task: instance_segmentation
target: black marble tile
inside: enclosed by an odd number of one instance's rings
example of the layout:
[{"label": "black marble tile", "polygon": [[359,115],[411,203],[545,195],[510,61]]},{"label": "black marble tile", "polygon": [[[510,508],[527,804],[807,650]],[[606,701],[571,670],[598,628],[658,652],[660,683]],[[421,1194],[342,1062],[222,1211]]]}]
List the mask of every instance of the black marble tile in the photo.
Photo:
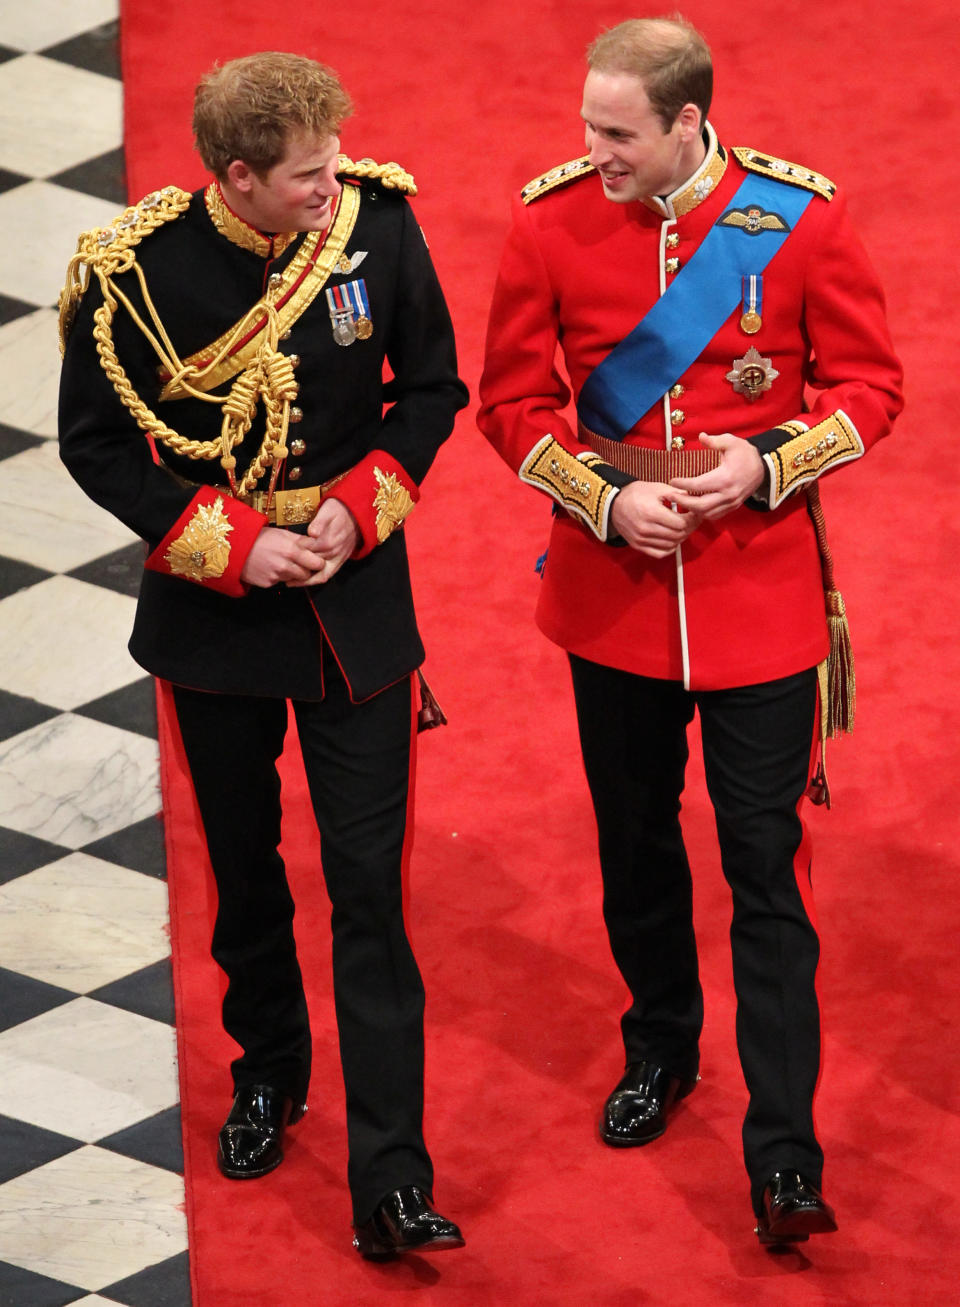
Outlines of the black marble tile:
[{"label": "black marble tile", "polygon": [[26,588],[50,577],[53,573],[16,559],[0,556],[0,599]]},{"label": "black marble tile", "polygon": [[73,851],[65,847],[4,827],[0,825],[0,883],[4,883],[46,864],[59,860]]},{"label": "black marble tile", "polygon": [[0,690],[0,741],[10,738],[60,714],[60,710],[45,705],[31,698],[17,695],[7,691]]},{"label": "black marble tile", "polygon": [[0,294],[0,325],[4,325],[30,313],[35,312],[38,306],[12,297]]},{"label": "black marble tile", "polygon": [[44,438],[0,423],[0,459],[14,455],[44,443]]},{"label": "black marble tile", "polygon": [[25,52],[4,45],[0,45],[0,64],[4,63],[13,58],[19,57]]},{"label": "black marble tile", "polygon": [[169,959],[165,959],[101,987],[89,993],[88,997],[139,1015],[171,1025],[175,1025],[171,963]]},{"label": "black marble tile", "polygon": [[[70,1285],[0,1261],[0,1307],[65,1307],[80,1300],[87,1293],[78,1287]],[[185,1307],[189,1307],[189,1300],[185,1300]]]},{"label": "black marble tile", "polygon": [[48,178],[48,181],[73,190],[100,198],[117,205],[119,211],[127,205],[127,192],[125,154],[123,147],[119,147],[114,150],[72,166]]},{"label": "black marble tile", "polygon": [[121,75],[118,38],[119,21],[114,20],[44,49],[39,54],[95,73],[119,79]]},{"label": "black marble tile", "polygon": [[121,830],[85,846],[81,851],[161,879],[166,879],[166,856],[163,821],[159,814],[148,817]]},{"label": "black marble tile", "polygon": [[32,180],[29,176],[13,171],[2,168],[0,168],[0,193],[11,190]]},{"label": "black marble tile", "polygon": [[138,541],[72,569],[66,575],[134,597],[138,595],[146,554],[146,545]]},{"label": "black marble tile", "polygon": [[7,1116],[0,1116],[0,1184],[77,1150],[86,1145],[82,1141],[44,1129]]},{"label": "black marble tile", "polygon": [[178,1106],[166,1110],[149,1119],[127,1128],[97,1142],[98,1147],[104,1148],[132,1159],[183,1175],[183,1157],[180,1106]]},{"label": "black marble tile", "polygon": [[130,1307],[190,1307],[191,1297],[188,1254],[184,1252],[148,1268],[140,1273],[100,1289],[101,1295]]},{"label": "black marble tile", "polygon": [[94,701],[73,709],[74,713],[123,729],[136,732],[155,740],[157,736],[157,725],[154,681],[152,677],[144,676],[131,684],[109,693]]},{"label": "black marble tile", "polygon": [[[25,976],[18,972],[0,967],[0,1032],[41,1015],[77,998],[75,992]],[[2,1171],[5,1150],[0,1139],[0,1171]]]}]

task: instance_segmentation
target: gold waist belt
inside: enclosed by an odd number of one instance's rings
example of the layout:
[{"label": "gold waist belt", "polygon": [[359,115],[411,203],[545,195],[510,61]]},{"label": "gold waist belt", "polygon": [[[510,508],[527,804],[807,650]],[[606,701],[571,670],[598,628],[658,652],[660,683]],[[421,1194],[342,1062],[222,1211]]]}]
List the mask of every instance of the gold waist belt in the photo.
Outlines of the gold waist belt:
[{"label": "gold waist belt", "polygon": [[668,483],[673,477],[695,477],[718,467],[722,458],[718,452],[701,448],[691,449],[656,449],[622,443],[596,434],[579,424],[579,438],[612,466],[638,480]]},{"label": "gold waist belt", "polygon": [[[346,476],[344,472],[319,485],[301,487],[291,490],[275,490],[271,498],[269,490],[259,490],[237,496],[239,500],[265,516],[269,525],[291,526],[309,523],[315,515],[323,498],[331,488]],[[172,473],[180,485],[191,488],[202,485]],[[215,485],[214,489],[229,497],[231,493],[228,487]]]}]

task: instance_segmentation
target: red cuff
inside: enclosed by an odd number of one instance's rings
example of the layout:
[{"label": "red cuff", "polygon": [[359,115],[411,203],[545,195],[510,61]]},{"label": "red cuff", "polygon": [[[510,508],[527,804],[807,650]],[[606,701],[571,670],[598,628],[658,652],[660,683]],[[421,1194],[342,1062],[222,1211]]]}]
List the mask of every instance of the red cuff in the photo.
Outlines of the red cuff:
[{"label": "red cuff", "polygon": [[333,487],[326,497],[338,499],[352,512],[360,531],[361,542],[352,557],[363,558],[390,536],[402,523],[420,497],[418,487],[398,461],[384,451],[376,450],[370,453]]},{"label": "red cuff", "polygon": [[265,516],[215,487],[201,487],[167,534],[146,560],[147,569],[189,580],[231,597],[242,597],[249,589],[240,579],[240,574],[255,540],[266,523]]}]

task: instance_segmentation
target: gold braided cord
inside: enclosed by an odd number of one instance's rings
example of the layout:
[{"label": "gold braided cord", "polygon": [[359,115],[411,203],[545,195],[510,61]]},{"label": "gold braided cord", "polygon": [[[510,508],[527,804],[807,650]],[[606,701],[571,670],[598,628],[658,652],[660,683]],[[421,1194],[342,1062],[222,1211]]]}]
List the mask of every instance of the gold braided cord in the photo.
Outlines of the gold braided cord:
[{"label": "gold braided cord", "polygon": [[[190,204],[191,194],[170,187],[127,209],[111,227],[94,229],[80,236],[77,251],[68,265],[66,284],[60,298],[60,331],[62,352],[79,303],[93,275],[99,282],[104,302],[95,310],[93,334],[100,363],[119,398],[141,429],[179,455],[196,460],[220,459],[235,495],[249,494],[269,467],[274,469],[270,490],[272,496],[280,463],[285,458],[290,406],[299,393],[291,361],[277,350],[280,331],[274,290],[269,290],[221,342],[215,354],[202,368],[181,360],[157,312],[135,252],[136,245],[159,226],[179,216]],[[193,440],[168,427],[138,395],[118,357],[112,329],[115,314],[122,304],[181,393],[222,406],[223,419],[219,436],[210,440]],[[256,323],[266,318],[263,338],[253,357],[234,381],[225,399],[192,385],[221,364]],[[267,416],[261,447],[240,482],[236,482],[234,449],[248,435],[261,399]],[[113,278],[132,269],[138,280],[146,312],[143,316]]]},{"label": "gold braided cord", "polygon": [[337,172],[352,177],[378,180],[385,188],[399,190],[406,194],[415,195],[419,192],[412,175],[395,162],[391,161],[385,164],[378,164],[370,158],[364,158],[356,162],[342,154],[338,156]]}]

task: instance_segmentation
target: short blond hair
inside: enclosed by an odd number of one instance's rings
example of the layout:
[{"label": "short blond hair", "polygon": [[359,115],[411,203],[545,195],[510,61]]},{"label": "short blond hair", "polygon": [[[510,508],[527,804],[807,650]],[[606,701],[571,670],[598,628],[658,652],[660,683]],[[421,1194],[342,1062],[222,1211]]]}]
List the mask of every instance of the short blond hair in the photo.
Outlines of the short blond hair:
[{"label": "short blond hair", "polygon": [[352,113],[352,102],[332,69],[303,56],[279,52],[261,52],[217,65],[202,77],[195,91],[193,121],[195,145],[207,170],[222,179],[232,161],[240,159],[262,176],[283,159],[290,140],[301,134],[318,138],[337,135],[344,120]]},{"label": "short blond hair", "polygon": [[624,73],[634,76],[642,82],[652,109],[660,119],[665,131],[669,131],[683,106],[692,102],[706,119],[712,99],[713,73],[710,49],[702,35],[678,13],[669,17],[627,20],[600,34],[587,50],[587,61],[591,70],[603,73]]}]

